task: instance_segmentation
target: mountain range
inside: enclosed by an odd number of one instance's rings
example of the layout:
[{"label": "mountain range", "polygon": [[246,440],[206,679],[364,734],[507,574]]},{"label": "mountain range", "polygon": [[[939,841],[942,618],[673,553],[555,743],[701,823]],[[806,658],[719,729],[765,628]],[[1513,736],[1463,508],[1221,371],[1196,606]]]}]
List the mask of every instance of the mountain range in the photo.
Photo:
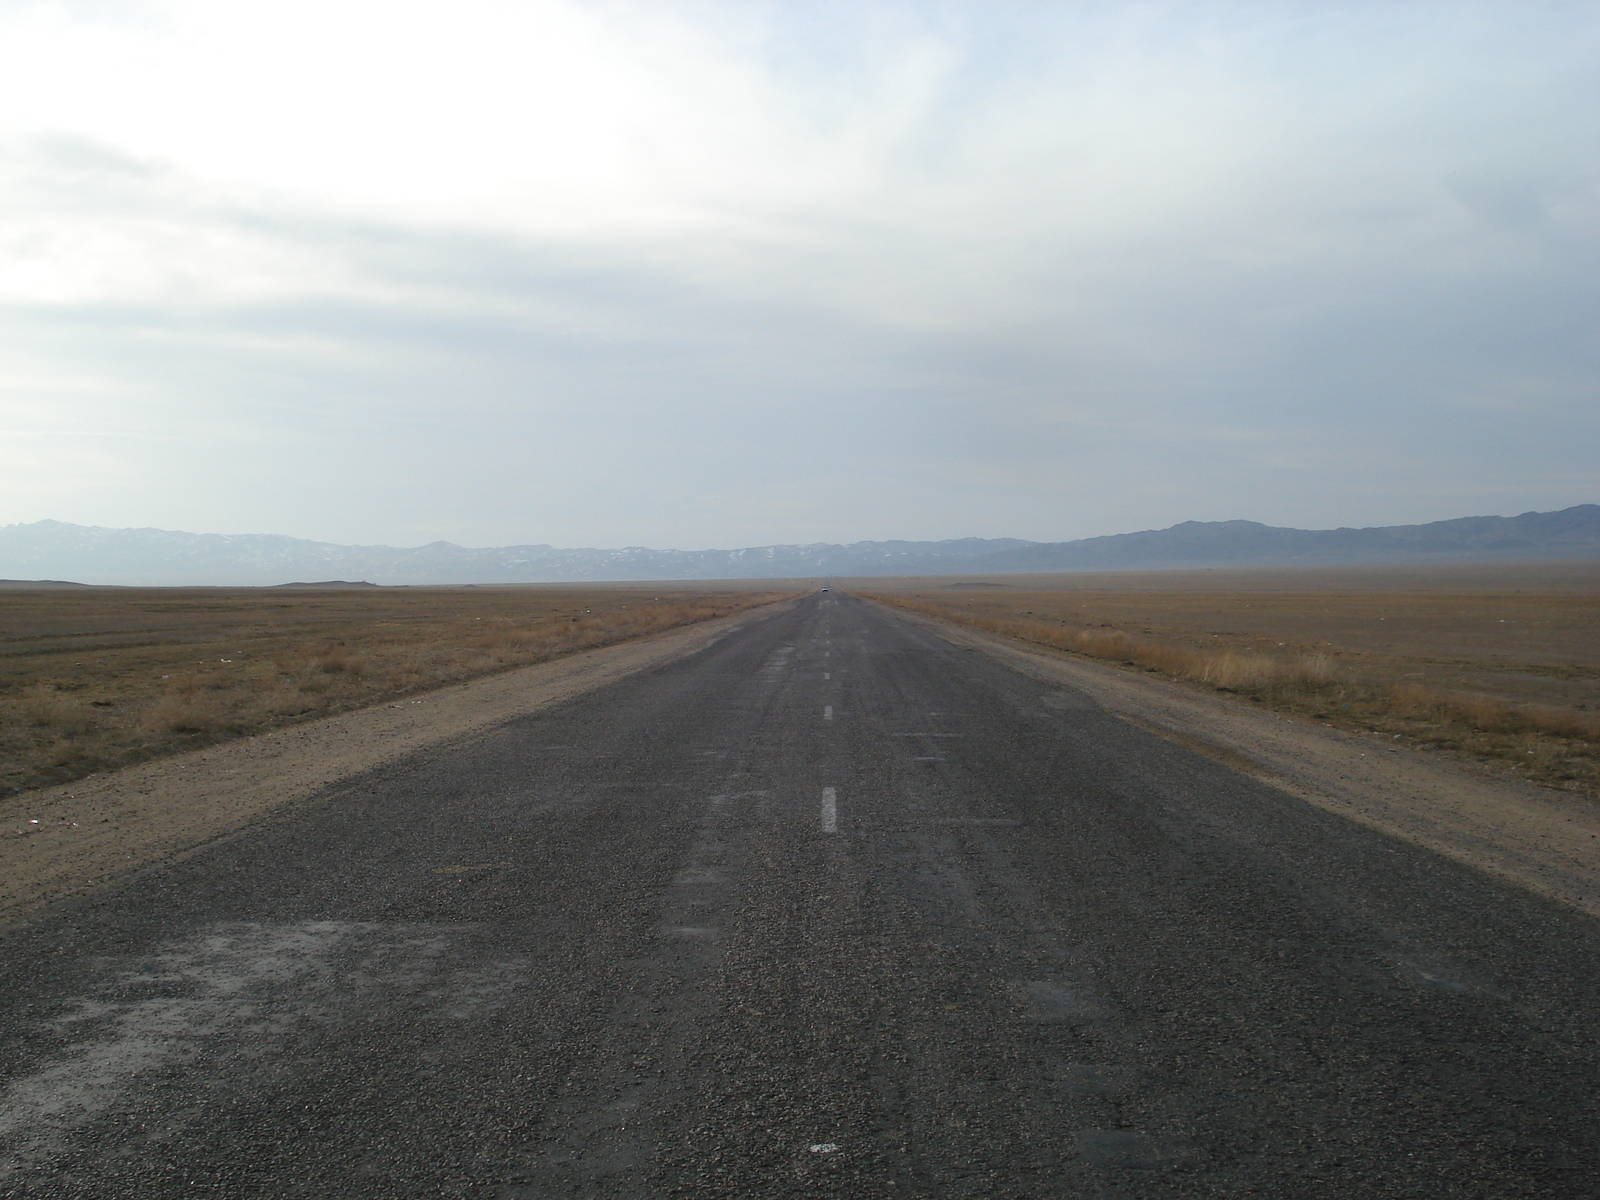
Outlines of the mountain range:
[{"label": "mountain range", "polygon": [[1505,559],[1600,558],[1600,504],[1583,504],[1555,512],[1458,518],[1419,525],[1315,530],[1274,527],[1250,521],[1184,522],[1170,528],[1061,542],[971,538],[936,541],[875,541],[847,544],[772,545],[731,550],[561,549],[542,544],[475,549],[440,541],[413,548],[339,545],[277,535],[228,535],[75,525],[51,520],[0,526],[0,577],[130,585],[268,585],[300,580],[340,579],[393,585],[1012,573],[1054,571],[1293,566]]}]

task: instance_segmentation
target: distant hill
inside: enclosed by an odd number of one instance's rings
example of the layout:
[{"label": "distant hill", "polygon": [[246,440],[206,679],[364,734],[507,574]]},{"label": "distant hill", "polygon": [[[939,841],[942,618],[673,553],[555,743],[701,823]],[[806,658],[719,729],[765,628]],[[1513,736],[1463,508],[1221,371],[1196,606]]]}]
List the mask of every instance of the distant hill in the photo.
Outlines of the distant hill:
[{"label": "distant hill", "polygon": [[[562,549],[540,544],[474,550],[441,541],[414,548],[338,545],[276,535],[227,535],[79,526],[50,520],[0,527],[0,571],[19,576],[44,576],[123,585],[265,585],[309,587],[491,583],[1012,573],[1048,571],[1319,565],[1508,559],[1600,558],[1600,505],[1586,504],[1556,512],[1464,518],[1409,526],[1323,530],[1280,528],[1249,521],[1187,522],[1165,529],[1054,543],[972,538],[925,542],[899,541],[767,546],[730,550]],[[283,580],[320,579],[325,582],[285,584]],[[24,586],[73,586],[38,581]]]},{"label": "distant hill", "polygon": [[1166,529],[1055,543],[1035,544],[984,556],[975,562],[974,572],[1011,572],[1216,567],[1335,565],[1509,559],[1600,557],[1600,505],[1588,504],[1548,513],[1529,512],[1513,517],[1468,517],[1416,525],[1356,529],[1308,530],[1269,526],[1251,521],[1185,522]]},{"label": "distant hill", "polygon": [[379,585],[366,581],[327,580],[314,582],[294,582],[272,585],[279,588],[294,589],[324,589],[339,590],[373,588]]},{"label": "distant hill", "polygon": [[806,577],[936,571],[947,574],[953,565],[981,555],[1032,545],[1019,539],[961,539],[939,542],[865,542],[852,545],[787,545],[730,550],[560,549],[545,544],[473,549],[441,541],[414,548],[338,545],[276,535],[218,535],[147,529],[113,529],[48,521],[0,526],[0,572],[61,575],[99,583],[138,585],[281,585],[287,580],[341,577],[391,585],[675,579]]}]

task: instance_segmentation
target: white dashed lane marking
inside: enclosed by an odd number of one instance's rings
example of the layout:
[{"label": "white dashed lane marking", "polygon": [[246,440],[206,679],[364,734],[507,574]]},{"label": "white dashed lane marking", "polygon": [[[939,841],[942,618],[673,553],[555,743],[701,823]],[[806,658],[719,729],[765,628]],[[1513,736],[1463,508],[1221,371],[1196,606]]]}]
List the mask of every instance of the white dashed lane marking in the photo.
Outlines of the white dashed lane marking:
[{"label": "white dashed lane marking", "polygon": [[832,787],[827,787],[822,790],[821,809],[821,825],[823,833],[835,833],[837,829],[837,802],[836,789]]}]

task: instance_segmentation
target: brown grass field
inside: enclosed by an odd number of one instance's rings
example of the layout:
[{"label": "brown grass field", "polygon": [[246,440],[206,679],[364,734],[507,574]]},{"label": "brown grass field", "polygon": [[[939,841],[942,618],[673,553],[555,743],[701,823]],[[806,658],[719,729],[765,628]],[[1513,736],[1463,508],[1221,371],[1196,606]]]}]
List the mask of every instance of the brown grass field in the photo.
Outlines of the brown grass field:
[{"label": "brown grass field", "polygon": [[679,584],[431,588],[296,589],[5,588],[0,596],[0,794],[64,782],[146,759],[425,691],[452,683],[745,610],[797,594],[794,585],[765,580]]},{"label": "brown grass field", "polygon": [[1103,573],[839,581],[850,592],[1015,639],[1239,695],[1257,704],[1340,728],[1382,733],[1411,746],[1438,751],[1551,786],[1600,796],[1600,561],[1554,563]]}]

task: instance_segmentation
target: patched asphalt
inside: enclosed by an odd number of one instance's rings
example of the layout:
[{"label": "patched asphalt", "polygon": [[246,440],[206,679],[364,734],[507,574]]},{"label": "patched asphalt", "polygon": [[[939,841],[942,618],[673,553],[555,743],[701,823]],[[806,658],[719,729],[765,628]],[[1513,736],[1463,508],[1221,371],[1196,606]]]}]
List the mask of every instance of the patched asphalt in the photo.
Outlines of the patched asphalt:
[{"label": "patched asphalt", "polygon": [[1307,805],[852,597],[826,592],[676,661],[481,736],[391,765],[101,893],[48,910],[0,939],[1,1196],[83,1200],[185,1197],[1110,1197],[1587,1197],[1600,1195],[1600,932],[1594,921]]}]

